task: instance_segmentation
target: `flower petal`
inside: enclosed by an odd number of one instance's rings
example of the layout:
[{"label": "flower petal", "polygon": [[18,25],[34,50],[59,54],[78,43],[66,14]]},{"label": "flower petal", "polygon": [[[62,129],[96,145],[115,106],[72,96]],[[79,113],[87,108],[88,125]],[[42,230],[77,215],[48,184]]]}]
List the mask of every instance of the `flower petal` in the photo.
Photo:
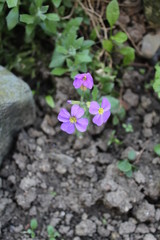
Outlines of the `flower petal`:
[{"label": "flower petal", "polygon": [[83,82],[82,78],[83,80],[83,78],[82,74],[77,74],[75,77],[73,84],[73,85],[76,89],[80,88]]},{"label": "flower petal", "polygon": [[109,110],[103,113],[103,121],[104,123],[107,122],[107,121],[109,118],[111,114],[111,112]]},{"label": "flower petal", "polygon": [[74,124],[69,122],[64,122],[66,123],[62,123],[61,127],[61,131],[62,130],[67,133],[70,134],[74,133],[75,129],[75,128]]},{"label": "flower petal", "polygon": [[59,113],[58,116],[58,120],[62,122],[68,122],[70,117],[70,113],[64,108],[62,108]]},{"label": "flower petal", "polygon": [[72,106],[71,111],[71,115],[77,117],[75,118],[79,118],[83,116],[84,114],[84,109],[79,106],[79,105],[76,104]]},{"label": "flower petal", "polygon": [[83,74],[86,76],[86,80],[84,82],[83,80],[83,85],[89,89],[92,89],[93,85],[93,79],[90,73],[85,73],[87,74]]},{"label": "flower petal", "polygon": [[105,110],[103,111],[108,111],[111,107],[111,105],[107,98],[103,98],[102,101],[101,107]]},{"label": "flower petal", "polygon": [[80,120],[79,118],[75,124],[76,127],[78,131],[83,132],[85,132],[87,128],[88,124],[88,119],[86,118],[81,118]]},{"label": "flower petal", "polygon": [[97,114],[100,107],[99,105],[96,101],[92,101],[90,104],[89,111],[89,113],[94,114],[94,115]]},{"label": "flower petal", "polygon": [[94,116],[93,120],[92,118],[93,123],[97,125],[97,126],[101,126],[102,125],[104,121],[103,120],[103,115],[97,114],[98,115]]}]

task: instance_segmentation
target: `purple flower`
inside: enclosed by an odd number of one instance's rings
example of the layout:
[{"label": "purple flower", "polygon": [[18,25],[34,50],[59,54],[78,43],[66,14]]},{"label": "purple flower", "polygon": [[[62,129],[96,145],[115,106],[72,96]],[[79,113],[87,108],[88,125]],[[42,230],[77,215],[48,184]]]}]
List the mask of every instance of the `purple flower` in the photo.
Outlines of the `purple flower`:
[{"label": "purple flower", "polygon": [[78,105],[73,105],[71,109],[71,114],[65,109],[64,108],[60,110],[60,112],[58,116],[58,120],[61,122],[63,122],[61,126],[61,130],[62,130],[70,134],[74,133],[75,129],[75,127],[78,131],[83,132],[85,132],[87,128],[88,124],[88,119],[86,118],[81,118],[84,114],[84,109],[82,108]]},{"label": "purple flower", "polygon": [[91,114],[95,115],[92,121],[98,126],[100,126],[104,123],[107,122],[108,118],[109,118],[111,113],[110,112],[111,105],[107,98],[103,98],[102,100],[101,107],[99,105],[96,101],[92,101],[90,104],[89,111]]},{"label": "purple flower", "polygon": [[73,85],[76,89],[81,88],[82,91],[84,91],[88,89],[86,88],[91,89],[92,89],[93,85],[93,79],[90,73],[85,73],[81,74],[78,74],[76,75],[74,80]]}]

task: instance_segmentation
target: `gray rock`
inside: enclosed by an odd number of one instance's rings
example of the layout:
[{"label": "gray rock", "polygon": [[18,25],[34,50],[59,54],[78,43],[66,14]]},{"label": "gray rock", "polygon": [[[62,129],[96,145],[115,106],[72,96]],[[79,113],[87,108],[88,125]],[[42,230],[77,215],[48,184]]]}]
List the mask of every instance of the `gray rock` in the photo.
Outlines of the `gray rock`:
[{"label": "gray rock", "polygon": [[160,164],[160,157],[157,157],[152,160],[152,161],[154,165],[159,164]]},{"label": "gray rock", "polygon": [[114,164],[110,164],[107,168],[106,176],[105,177],[100,183],[100,187],[103,192],[104,192],[104,196],[103,200],[104,204],[105,205],[110,208],[114,208],[114,207],[118,208],[120,212],[125,213],[129,211],[134,205],[138,203],[142,200],[144,196],[143,195],[139,190],[138,186],[133,179],[129,179],[123,176],[119,176],[117,168]]},{"label": "gray rock", "polygon": [[7,206],[7,205],[12,203],[12,200],[7,198],[1,198],[0,201],[0,214],[2,215],[3,212]]},{"label": "gray rock", "polygon": [[13,159],[17,162],[16,163],[21,170],[24,170],[26,167],[27,160],[27,156],[25,155],[20,154],[22,153],[16,153],[13,155]]},{"label": "gray rock", "polygon": [[139,224],[136,229],[136,233],[140,233],[144,234],[149,232],[149,231],[148,227],[144,224]]},{"label": "gray rock", "polygon": [[160,221],[160,209],[157,209],[156,212],[156,220],[159,221]]},{"label": "gray rock", "polygon": [[127,90],[123,96],[123,98],[128,104],[130,109],[130,107],[136,107],[137,106],[139,102],[139,98],[137,94],[133,93],[130,89],[127,89]]},{"label": "gray rock", "polygon": [[151,234],[147,234],[144,236],[144,240],[157,240],[157,238],[156,238]]},{"label": "gray rock", "polygon": [[150,98],[146,97],[147,96],[142,96],[141,99],[141,104],[144,109],[148,109],[148,108],[151,104],[152,103]]},{"label": "gray rock", "polygon": [[67,225],[70,225],[71,219],[73,218],[73,214],[68,213],[67,215],[66,213],[65,221]]},{"label": "gray rock", "polygon": [[102,226],[98,226],[98,230],[97,230],[99,235],[103,237],[108,237],[110,235],[110,231],[107,229],[106,229]]},{"label": "gray rock", "polygon": [[153,133],[152,134],[152,129],[150,128],[144,128],[143,131],[143,135],[147,138],[152,137]]},{"label": "gray rock", "polygon": [[30,208],[31,204],[36,198],[36,192],[35,188],[31,188],[31,189],[28,190],[30,191],[27,191],[22,194],[17,194],[16,197],[15,197],[18,204],[20,206],[24,209],[25,209],[25,210]]},{"label": "gray rock", "polygon": [[55,131],[52,125],[52,123],[51,119],[49,115],[46,115],[41,125],[41,129],[48,135],[52,136],[55,135]]},{"label": "gray rock", "polygon": [[61,234],[65,234],[65,235],[69,232],[70,228],[71,227],[67,226],[61,225],[59,229],[59,231]]},{"label": "gray rock", "polygon": [[67,171],[66,167],[60,164],[58,164],[56,168],[56,171],[60,174],[65,174]]},{"label": "gray rock", "polygon": [[144,126],[148,128],[151,128],[153,123],[153,120],[156,115],[157,114],[153,111],[152,113],[149,113],[144,116]]},{"label": "gray rock", "polygon": [[14,134],[22,128],[32,123],[33,123],[34,118],[35,114],[35,107],[32,93],[28,85],[19,78],[14,75],[10,72],[1,66],[0,67],[0,87],[1,85],[0,94],[0,137],[4,140],[0,142],[0,164],[1,164],[4,157],[8,152],[11,146]]},{"label": "gray rock", "polygon": [[149,204],[147,201],[145,201],[141,203],[138,207],[133,210],[133,213],[137,219],[141,222],[150,221],[154,221],[155,219],[155,209],[154,205]]},{"label": "gray rock", "polygon": [[76,230],[75,228],[76,235],[81,236],[92,236],[96,231],[96,224],[90,220],[88,219],[82,221],[77,225],[76,226]]},{"label": "gray rock", "polygon": [[25,191],[32,187],[35,187],[36,186],[38,182],[36,177],[32,177],[28,176],[22,179],[20,184],[20,188]]},{"label": "gray rock", "polygon": [[61,219],[57,217],[53,217],[50,222],[50,225],[54,227],[55,227],[60,223]]},{"label": "gray rock", "polygon": [[142,41],[142,46],[141,51],[143,55],[144,56],[148,58],[152,58],[153,57],[160,46],[160,40],[159,42],[160,36],[160,31],[155,34],[147,33],[149,34],[145,35]]},{"label": "gray rock", "polygon": [[127,222],[123,222],[120,224],[119,231],[120,235],[133,233],[135,231],[136,227],[135,223],[133,221],[129,221]]},{"label": "gray rock", "polygon": [[12,228],[15,233],[18,233],[22,231],[24,227],[23,228],[23,224],[22,226],[21,224],[17,226],[13,226]]},{"label": "gray rock", "polygon": [[145,183],[146,182],[145,177],[140,170],[136,171],[135,170],[134,176],[135,180],[138,184]]},{"label": "gray rock", "polygon": [[61,164],[67,167],[68,167],[73,163],[75,159],[67,155],[61,153],[57,153],[52,151],[53,152],[49,153],[49,157],[51,160],[56,161]]}]

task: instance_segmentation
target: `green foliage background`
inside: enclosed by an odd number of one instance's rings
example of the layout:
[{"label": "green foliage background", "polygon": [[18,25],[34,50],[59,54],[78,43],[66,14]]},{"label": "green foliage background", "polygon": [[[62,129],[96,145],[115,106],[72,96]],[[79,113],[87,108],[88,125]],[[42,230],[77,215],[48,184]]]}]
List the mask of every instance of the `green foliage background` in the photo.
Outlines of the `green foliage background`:
[{"label": "green foliage background", "polygon": [[[129,65],[134,59],[134,49],[127,45],[127,41],[128,37],[123,31],[112,31],[120,15],[119,5],[117,0],[112,0],[108,5],[106,2],[106,16],[104,16],[104,21],[108,29],[107,38],[101,34],[102,30],[100,26],[96,26],[101,37],[99,39],[94,28],[92,28],[90,17],[83,9],[82,4],[79,0],[29,0],[25,1],[19,0],[0,0],[0,63],[24,78],[36,81],[40,78],[40,83],[45,73],[48,77],[52,75],[59,76],[68,75],[73,79],[78,72],[91,72],[100,92],[96,96],[109,96],[112,106],[114,118],[113,119],[113,124],[118,124],[119,120],[123,118],[125,113],[118,99],[120,92],[116,90],[121,86],[121,82],[118,77],[125,67]],[[120,55],[120,65],[115,65],[113,57],[114,54]],[[49,88],[49,94],[46,98],[47,103],[54,108],[54,102],[51,100]]]}]

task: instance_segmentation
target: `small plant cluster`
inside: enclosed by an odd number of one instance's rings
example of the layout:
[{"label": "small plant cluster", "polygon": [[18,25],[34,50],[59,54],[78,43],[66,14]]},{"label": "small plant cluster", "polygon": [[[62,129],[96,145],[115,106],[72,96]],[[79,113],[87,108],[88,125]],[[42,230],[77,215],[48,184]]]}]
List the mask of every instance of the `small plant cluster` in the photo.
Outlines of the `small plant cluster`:
[{"label": "small plant cluster", "polygon": [[133,171],[137,168],[130,162],[133,162],[136,158],[136,152],[134,150],[130,150],[128,153],[128,157],[126,159],[119,161],[118,162],[117,166],[120,171],[124,173],[127,177],[132,177]]},{"label": "small plant cluster", "polygon": [[[30,226],[28,230],[27,231],[27,232],[31,237],[33,240],[36,236],[36,231],[38,227],[38,225],[37,218],[36,220],[35,218],[30,221]],[[48,225],[47,228],[48,240],[58,240],[56,239],[60,237],[60,234],[50,225]]]},{"label": "small plant cluster", "polygon": [[156,93],[157,93],[159,98],[160,98],[160,62],[158,62],[155,67],[155,71],[156,69],[155,73],[155,77],[153,83],[153,88]]},{"label": "small plant cluster", "polygon": [[[110,1],[106,8],[106,17],[105,24],[110,24],[110,31],[107,31],[108,39],[103,39],[103,35],[100,40],[102,46],[100,45],[94,30],[98,28],[101,32],[100,26],[94,26],[94,29],[90,28],[91,21],[90,16],[86,14],[79,1],[69,0],[36,0],[30,1],[8,0],[0,0],[0,53],[0,64],[5,65],[9,70],[13,70],[17,73],[24,77],[35,79],[36,76],[36,88],[39,89],[42,79],[38,80],[39,76],[43,75],[40,69],[45,69],[48,75],[48,65],[51,73],[56,76],[61,76],[65,74],[70,75],[72,79],[80,72],[87,72],[87,69],[93,73],[99,83],[99,90],[102,95],[110,95],[108,99],[113,107],[113,125],[119,124],[119,119],[122,120],[125,114],[125,110],[121,107],[117,98],[119,94],[115,89],[115,84],[120,83],[120,81],[117,77],[120,68],[114,64],[113,68],[112,64],[108,67],[104,66],[111,60],[114,53],[120,53],[123,60],[122,68],[134,60],[134,50],[126,45],[127,35],[123,32],[119,32],[115,33],[114,27],[119,17],[119,8],[117,0]],[[53,91],[48,90],[45,97],[46,102],[52,109],[55,105],[52,95]],[[104,60],[100,53],[103,49],[108,59]],[[95,87],[92,92],[96,92]],[[33,92],[38,94],[38,91]]]},{"label": "small plant cluster", "polygon": [[73,85],[76,89],[78,89],[81,96],[81,100],[80,101],[68,100],[68,104],[72,104],[71,111],[71,115],[66,109],[62,108],[60,111],[58,118],[59,121],[62,122],[61,129],[62,130],[69,134],[75,133],[75,129],[79,131],[80,132],[85,132],[87,129],[89,123],[90,115],[90,114],[94,115],[92,122],[98,126],[100,126],[105,123],[106,123],[109,118],[111,113],[110,108],[111,110],[111,105],[109,101],[105,96],[97,101],[94,99],[99,97],[94,95],[96,90],[95,89],[93,93],[92,91],[92,96],[94,96],[94,97],[93,101],[86,101],[85,97],[91,92],[89,92],[93,87],[93,79],[90,73],[81,73],[83,74],[78,74],[76,75],[74,80]]},{"label": "small plant cluster", "polygon": [[156,154],[156,155],[160,157],[160,144],[156,144],[154,147],[154,151]]},{"label": "small plant cluster", "polygon": [[102,44],[104,49],[110,54],[114,52],[121,54],[123,57],[123,64],[124,66],[128,65],[135,60],[135,51],[132,47],[126,46],[123,44],[127,42],[128,37],[126,33],[122,31],[118,31],[117,33],[113,35],[113,28],[117,21],[119,17],[120,13],[118,2],[117,0],[112,0],[108,5],[106,9],[106,18],[110,26],[110,33],[108,39],[103,40]]},{"label": "small plant cluster", "polygon": [[60,76],[67,72],[71,72],[71,77],[72,79],[77,75],[79,71],[86,72],[87,70],[87,64],[91,62],[93,57],[90,53],[90,49],[91,47],[94,43],[94,41],[90,40],[84,40],[84,37],[77,38],[77,32],[82,22],[83,18],[79,17],[76,18],[72,19],[66,24],[64,31],[58,36],[56,43],[56,46],[51,59],[50,68],[54,69],[50,72],[54,75]]}]

